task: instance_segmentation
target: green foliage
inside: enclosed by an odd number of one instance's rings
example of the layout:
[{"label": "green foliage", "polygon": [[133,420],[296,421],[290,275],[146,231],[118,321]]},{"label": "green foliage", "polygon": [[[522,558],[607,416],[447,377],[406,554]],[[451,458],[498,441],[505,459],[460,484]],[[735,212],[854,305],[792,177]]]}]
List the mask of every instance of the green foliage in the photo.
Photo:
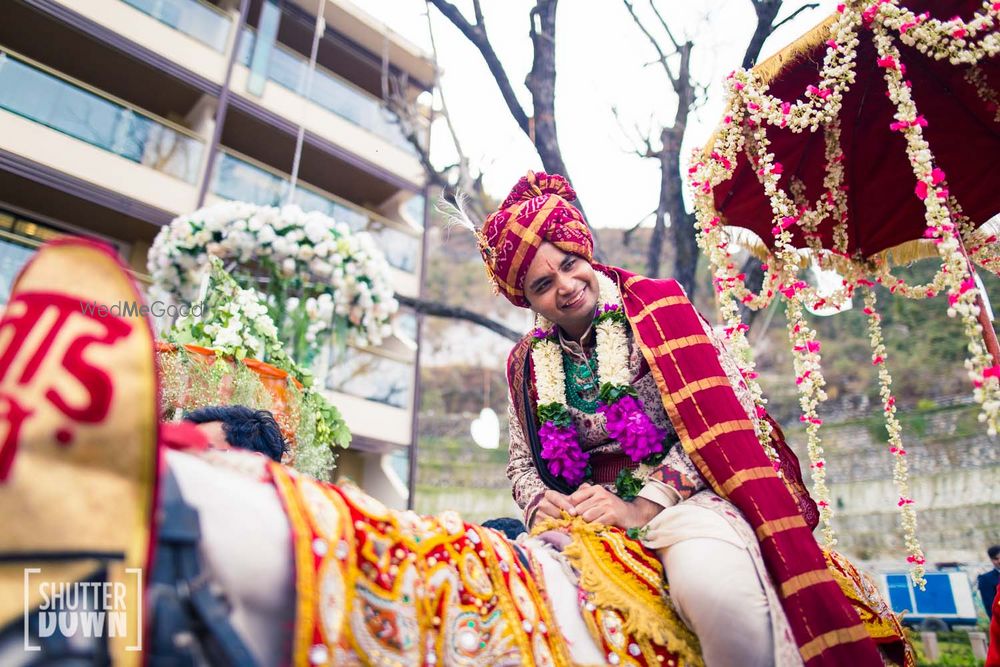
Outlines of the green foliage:
[{"label": "green foliage", "polygon": [[616,308],[616,309],[603,312],[599,314],[594,320],[595,325],[607,321],[617,322],[623,324],[627,324],[628,321],[624,310],[620,308]]},{"label": "green foliage", "polygon": [[[930,410],[936,399],[972,392],[964,364],[967,341],[959,319],[948,317],[946,297],[916,300],[907,299],[879,286],[877,292],[886,349],[886,364],[893,377],[892,389],[899,407],[918,405],[918,412]],[[881,416],[876,367],[872,365],[867,319],[860,306],[862,297],[857,295],[852,310],[827,317],[807,316],[810,326],[814,327],[822,344],[822,363],[827,392],[832,403],[846,396],[867,396],[877,414],[871,426],[872,435],[883,441],[887,438]],[[783,309],[777,310],[765,334],[759,329],[768,316],[763,312],[757,317],[750,335],[755,344],[758,366],[770,413],[784,423],[792,424],[799,416],[798,399],[793,385],[794,376]],[[894,269],[894,274],[913,284],[928,282],[934,275],[938,263],[929,260]],[[995,304],[1000,300],[1000,278],[981,272],[987,291]],[[925,428],[922,418],[916,418],[903,427],[917,430]],[[764,341],[756,342],[763,333]]]},{"label": "green foliage", "polygon": [[538,407],[538,415],[541,423],[551,422],[557,427],[566,427],[572,425],[571,417],[569,411],[565,406],[558,403],[550,403]]},{"label": "green foliage", "polygon": [[626,530],[626,535],[631,539],[635,540],[640,541],[644,539],[649,529],[648,526],[644,526],[640,528],[630,528]]},{"label": "green foliage", "polygon": [[638,395],[635,389],[630,385],[614,385],[610,383],[603,383],[599,391],[599,400],[606,404],[611,404],[617,401],[625,395],[637,397]]},{"label": "green foliage", "polygon": [[630,501],[637,497],[643,486],[642,481],[637,478],[630,469],[623,469],[618,475],[615,482],[616,494],[625,501]]},{"label": "green foliage", "polygon": [[[203,317],[182,317],[164,337],[178,346],[177,353],[161,355],[162,397],[165,416],[172,418],[177,410],[188,411],[209,405],[230,404],[274,411],[284,430],[295,433],[294,464],[296,469],[320,479],[327,479],[337,460],[331,446],[348,447],[352,436],[339,411],[318,391],[311,388],[312,376],[288,355],[268,314],[254,291],[240,288],[236,281],[224,270],[220,261],[212,256],[210,280]],[[304,386],[300,391],[290,379],[287,388],[291,397],[284,416],[273,410],[273,399],[256,374],[242,363],[244,359],[256,357],[288,373]],[[210,364],[203,358],[196,358],[184,349],[186,343],[214,350],[219,358]]]},{"label": "green foliage", "polygon": [[908,633],[917,655],[917,667],[977,667],[983,664],[973,656],[970,640],[966,632],[960,631],[937,633],[938,645],[941,657],[936,661],[929,661],[925,655],[919,633],[908,629]]}]

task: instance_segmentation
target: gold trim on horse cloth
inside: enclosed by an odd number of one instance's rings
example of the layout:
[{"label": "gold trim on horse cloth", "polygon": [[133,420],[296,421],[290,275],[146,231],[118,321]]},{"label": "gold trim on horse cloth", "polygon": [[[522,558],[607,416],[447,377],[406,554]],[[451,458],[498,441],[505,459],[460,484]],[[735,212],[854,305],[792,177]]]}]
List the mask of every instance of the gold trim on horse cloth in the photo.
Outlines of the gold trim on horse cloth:
[{"label": "gold trim on horse cloth", "polygon": [[[158,405],[151,329],[145,317],[129,309],[119,315],[122,305],[144,302],[135,284],[111,249],[89,241],[67,240],[43,246],[18,277],[0,324],[0,517],[0,553],[8,559],[19,554],[119,553],[125,558],[110,562],[109,579],[126,584],[126,609],[138,611],[141,592],[126,568],[142,568],[146,578],[157,474]],[[30,607],[39,604],[39,590],[25,590],[25,568],[40,568],[42,580],[70,583],[93,571],[99,562],[88,557],[65,560],[17,561],[0,566],[0,626],[23,616],[25,595]],[[136,628],[141,621],[129,614],[125,635],[110,640],[114,664],[136,664],[142,653],[124,649],[138,644]],[[118,310],[104,311],[95,307],[117,305]]]},{"label": "gold trim on horse cloth", "polygon": [[[704,666],[699,640],[676,613],[669,598],[661,562],[639,542],[630,538],[624,530],[598,523],[589,523],[578,517],[569,518],[565,516],[561,519],[543,518],[532,530],[533,536],[552,530],[567,532],[572,541],[562,551],[579,576],[580,588],[588,593],[592,604],[584,607],[585,617],[598,642],[605,639],[604,635],[622,638],[616,643],[622,658],[630,648],[631,660],[641,655],[657,653],[656,648],[664,649],[675,655],[677,665]],[[608,632],[608,626],[616,628],[614,632]],[[589,614],[598,622],[591,621]]]},{"label": "gold trim on horse cloth", "polygon": [[269,467],[273,481],[290,520],[296,568],[296,614],[292,663],[296,665],[379,664],[517,664],[562,667],[571,665],[568,645],[561,635],[543,587],[521,561],[514,546],[495,531],[463,522],[454,511],[434,517],[391,510],[355,487],[324,484],[273,463]]}]

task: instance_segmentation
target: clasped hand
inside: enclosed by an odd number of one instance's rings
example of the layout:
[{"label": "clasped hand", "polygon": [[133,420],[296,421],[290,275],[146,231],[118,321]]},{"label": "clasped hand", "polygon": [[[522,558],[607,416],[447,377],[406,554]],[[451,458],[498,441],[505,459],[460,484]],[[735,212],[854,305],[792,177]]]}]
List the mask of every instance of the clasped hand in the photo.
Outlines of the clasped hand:
[{"label": "clasped hand", "polygon": [[625,501],[602,486],[583,483],[578,490],[568,496],[553,490],[547,490],[539,504],[534,517],[534,522],[543,517],[560,518],[563,510],[571,516],[579,516],[586,522],[601,523],[625,529],[643,527],[664,508],[660,505],[644,498],[636,498],[631,501]]}]

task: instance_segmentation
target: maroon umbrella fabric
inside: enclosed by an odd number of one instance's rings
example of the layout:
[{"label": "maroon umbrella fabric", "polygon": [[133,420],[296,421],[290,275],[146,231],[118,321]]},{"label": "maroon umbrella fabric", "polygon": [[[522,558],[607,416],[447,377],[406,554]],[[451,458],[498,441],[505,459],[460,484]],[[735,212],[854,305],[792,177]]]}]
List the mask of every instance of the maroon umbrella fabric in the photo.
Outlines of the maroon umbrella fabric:
[{"label": "maroon umbrella fabric", "polygon": [[[906,153],[906,142],[901,133],[890,129],[897,108],[887,96],[887,87],[869,29],[861,28],[855,82],[845,94],[841,114],[841,142],[845,157],[845,183],[848,187],[848,254],[870,256],[908,241],[924,238],[924,204],[914,193],[916,181]],[[981,99],[974,85],[964,79],[970,66],[935,60],[901,43],[896,37],[918,111],[929,123],[923,130],[938,166],[945,171],[949,188],[966,214],[978,227],[1000,211],[1000,124],[995,106]],[[770,203],[744,152],[731,179],[715,187],[714,201],[726,224],[751,229],[773,250],[774,244]],[[767,130],[775,160],[783,165],[780,186],[788,192],[792,177],[803,180],[807,202],[814,203],[823,191],[825,168],[823,131],[794,133],[790,130],[768,126]],[[828,37],[813,35],[814,46],[790,58],[803,45],[795,43],[773,57],[789,59],[770,82],[770,94],[792,103],[803,96],[808,86],[817,84]],[[914,0],[905,4],[916,13],[927,11],[935,18],[946,20],[956,15],[969,19],[983,5],[978,1],[922,2]],[[1000,58],[985,58],[977,65],[994,91],[1000,89]],[[823,248],[833,249],[833,221],[826,220],[818,227]],[[799,247],[807,247],[801,228],[794,228],[793,244]],[[826,33],[832,20],[825,21]]]}]

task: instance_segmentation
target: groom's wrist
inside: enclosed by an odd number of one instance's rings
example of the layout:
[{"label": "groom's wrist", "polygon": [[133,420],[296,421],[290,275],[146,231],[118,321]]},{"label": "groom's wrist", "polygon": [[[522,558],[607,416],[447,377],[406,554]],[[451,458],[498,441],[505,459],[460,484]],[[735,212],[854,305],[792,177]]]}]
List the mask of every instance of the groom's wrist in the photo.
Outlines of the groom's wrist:
[{"label": "groom's wrist", "polygon": [[635,510],[638,525],[633,527],[640,527],[646,525],[665,508],[661,505],[644,497],[636,497],[631,502]]}]

